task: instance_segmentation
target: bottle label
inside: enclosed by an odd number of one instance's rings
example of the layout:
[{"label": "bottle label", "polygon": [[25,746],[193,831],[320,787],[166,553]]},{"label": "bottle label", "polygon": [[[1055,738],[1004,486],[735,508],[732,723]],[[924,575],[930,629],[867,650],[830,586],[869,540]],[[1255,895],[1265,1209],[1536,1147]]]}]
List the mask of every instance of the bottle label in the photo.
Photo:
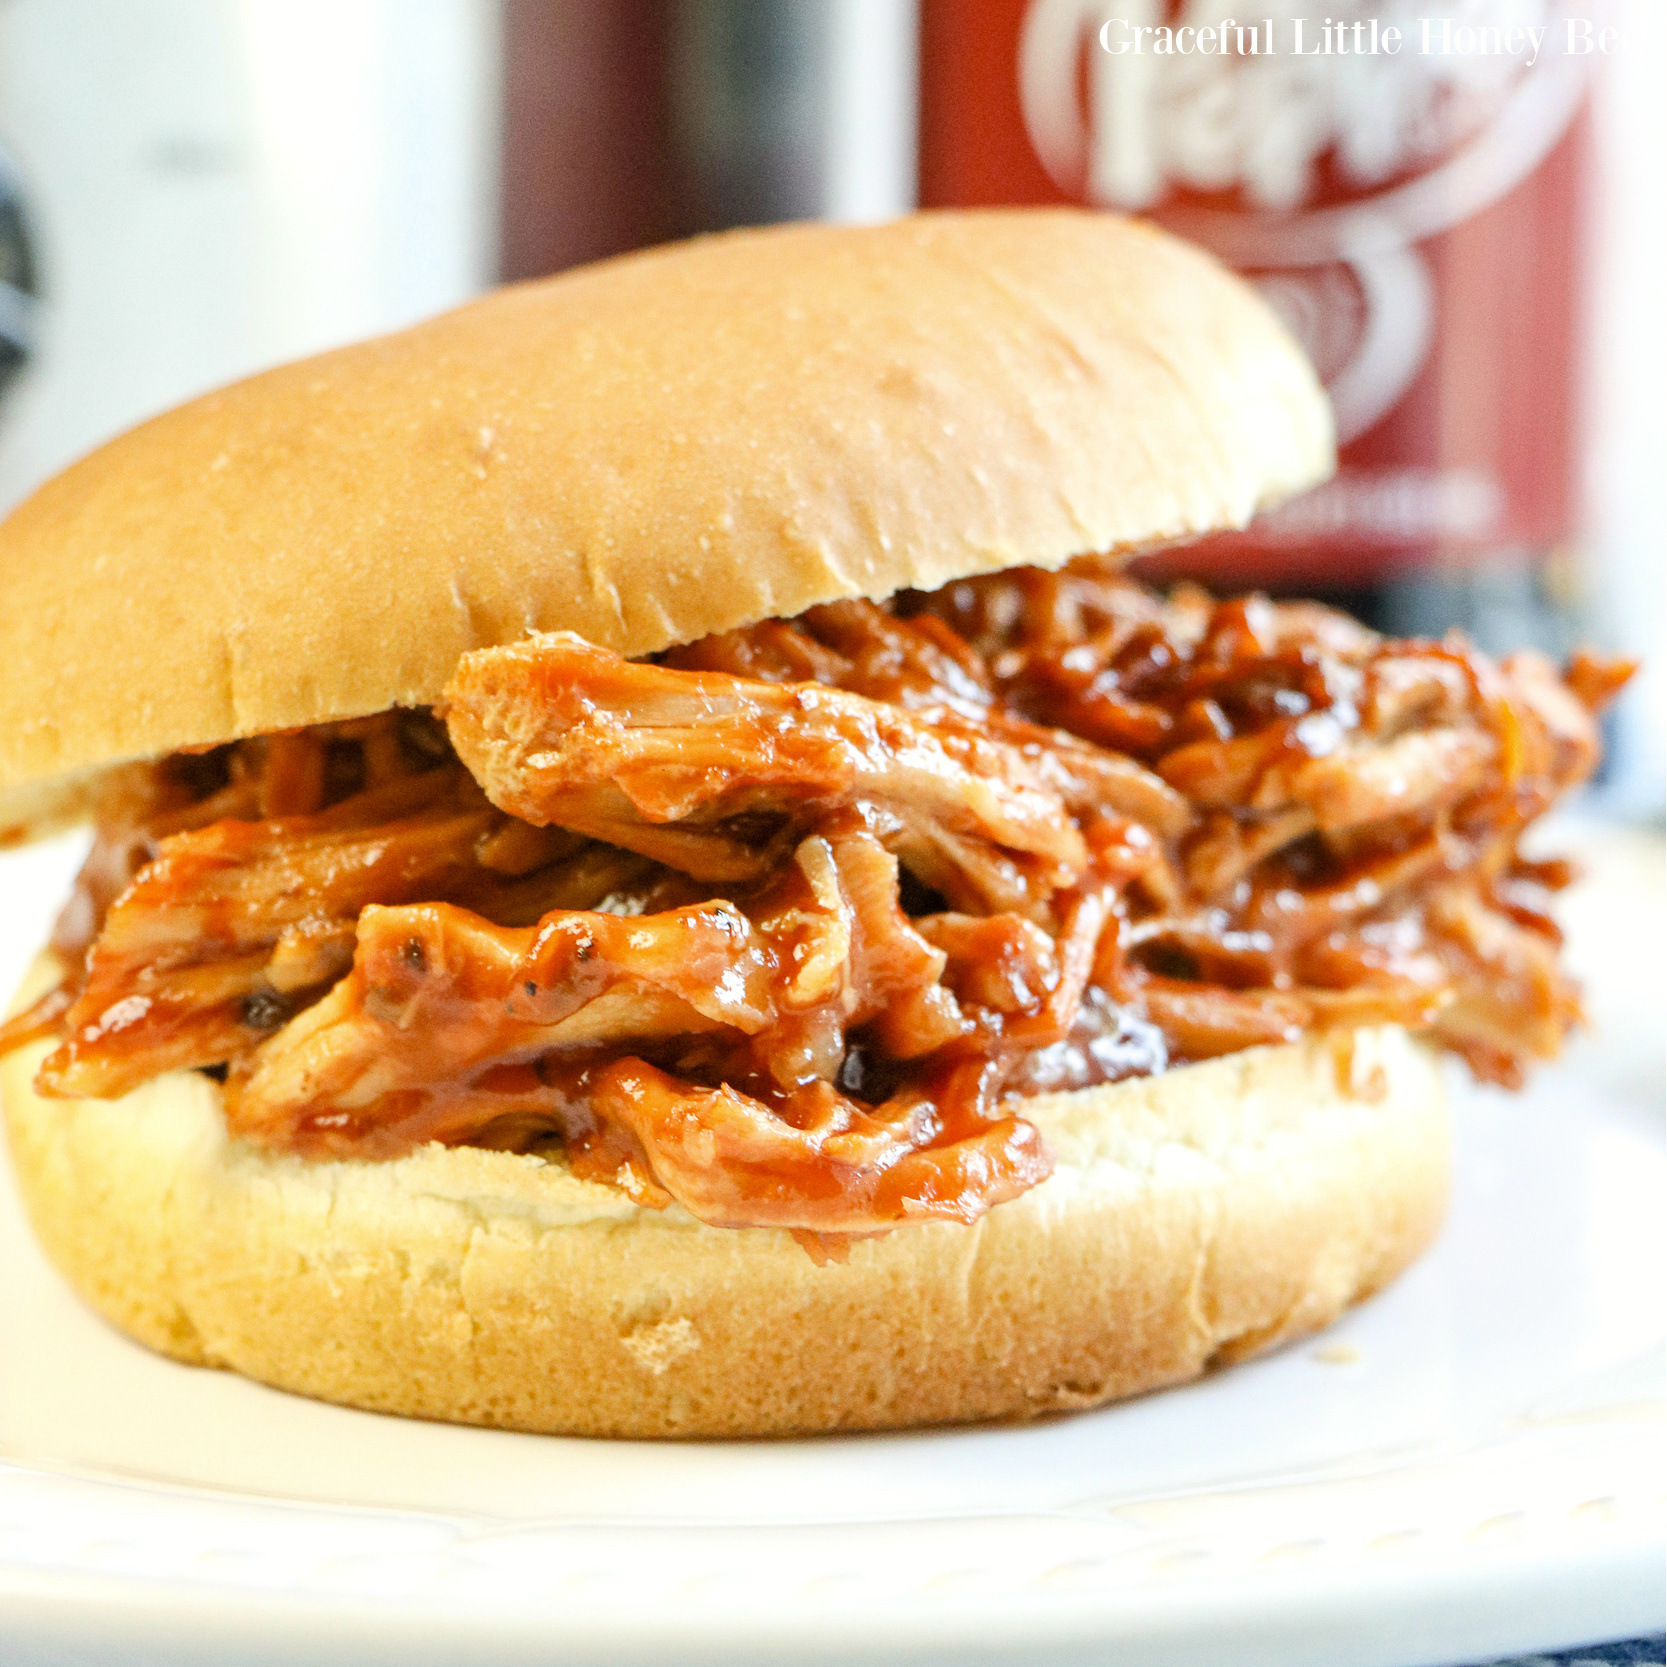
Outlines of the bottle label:
[{"label": "bottle label", "polygon": [[1569,536],[1574,510],[1578,210],[1583,177],[1589,26],[1556,0],[1262,0],[1251,17],[1235,18],[1228,0],[993,0],[972,9],[928,0],[923,23],[922,188],[927,203],[1074,200],[1147,215],[1209,248],[1254,280],[1303,343],[1328,384],[1343,450],[1339,477],[1233,540],[1235,565],[1335,576],[1343,549],[1352,570],[1509,547],[1547,547]]}]

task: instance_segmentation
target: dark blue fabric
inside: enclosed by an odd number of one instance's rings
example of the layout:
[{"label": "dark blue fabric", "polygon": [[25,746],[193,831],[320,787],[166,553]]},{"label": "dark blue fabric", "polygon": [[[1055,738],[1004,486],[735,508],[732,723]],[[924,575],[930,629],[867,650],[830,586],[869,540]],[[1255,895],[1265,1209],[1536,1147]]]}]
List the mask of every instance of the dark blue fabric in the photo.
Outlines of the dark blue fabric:
[{"label": "dark blue fabric", "polygon": [[1667,1660],[1667,1638],[1657,1635],[1641,1639],[1590,1645],[1567,1651],[1535,1654],[1486,1664],[1486,1667],[1663,1667]]}]

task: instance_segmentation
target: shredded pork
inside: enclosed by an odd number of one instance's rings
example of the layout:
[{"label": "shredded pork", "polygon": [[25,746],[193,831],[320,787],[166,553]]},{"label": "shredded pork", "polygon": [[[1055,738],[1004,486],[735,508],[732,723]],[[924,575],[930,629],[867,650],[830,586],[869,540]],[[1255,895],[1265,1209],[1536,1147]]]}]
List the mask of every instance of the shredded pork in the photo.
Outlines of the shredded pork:
[{"label": "shredded pork", "polygon": [[430,1140],[565,1153],[577,1171],[721,1226],[786,1226],[820,1256],[855,1236],[937,1218],[969,1221],[1050,1172],[1022,1096],[1151,1072],[1324,1028],[1393,1020],[1425,1029],[1486,1078],[1516,1084],[1530,1060],[1551,1057],[1580,1013],[1546,903],[1571,872],[1519,854],[1521,832],[1597,763],[1596,714],[1631,668],[1583,654],[1562,673],[1537,655],[1492,662],[1461,641],[1391,642],[1316,604],[1155,596],[1092,561],[1056,575],[1017,571],[879,605],[849,601],[707,639],[639,664],[562,634],[465,656],[439,721],[411,712],[247,742],[120,773],[54,947],[73,971],[65,985],[0,1031],[0,1046],[56,1035],[38,1080],[43,1093],[113,1097],[168,1069],[219,1073],[234,1134],[316,1156],[392,1157]]}]

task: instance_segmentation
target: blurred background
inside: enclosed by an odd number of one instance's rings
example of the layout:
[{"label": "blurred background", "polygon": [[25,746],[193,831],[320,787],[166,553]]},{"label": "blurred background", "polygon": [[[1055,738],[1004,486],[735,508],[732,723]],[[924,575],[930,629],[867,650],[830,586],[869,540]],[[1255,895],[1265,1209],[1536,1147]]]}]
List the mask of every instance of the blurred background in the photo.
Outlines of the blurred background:
[{"label": "blurred background", "polygon": [[1346,450],[1339,479],[1240,536],[1164,554],[1152,572],[1198,574],[1215,586],[1322,594],[1392,632],[1431,635],[1460,624],[1491,649],[1595,640],[1652,662],[1618,708],[1600,804],[1626,818],[1658,818],[1662,807],[1667,328],[1658,292],[1667,262],[1667,111],[1657,89],[1667,56],[1667,6],[1653,0],[1388,0],[1258,0],[1285,40],[1291,16],[1546,27],[1564,41],[1569,16],[1618,29],[1612,53],[1544,51],[1536,63],[1478,54],[1319,59],[1251,53],[1163,60],[1100,51],[1102,26],[1224,21],[1222,0],[0,0],[0,510],[89,447],[163,407],[266,365],[407,323],[490,286],[703,230],[782,219],[880,220],[920,206],[1078,200],[1151,215],[1206,243],[1257,281],[1307,343],[1330,386]]}]

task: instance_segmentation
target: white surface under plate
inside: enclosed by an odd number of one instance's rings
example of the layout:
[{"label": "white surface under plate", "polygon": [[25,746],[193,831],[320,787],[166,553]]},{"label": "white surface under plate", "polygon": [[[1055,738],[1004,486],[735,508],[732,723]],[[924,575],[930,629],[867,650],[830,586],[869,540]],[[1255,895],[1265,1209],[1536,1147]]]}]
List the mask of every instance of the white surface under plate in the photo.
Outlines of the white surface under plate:
[{"label": "white surface under plate", "polygon": [[[0,1655],[8,1662],[467,1663],[1016,1660],[1411,1667],[1658,1629],[1663,1612],[1661,884],[1660,844],[1588,831],[1583,840],[1601,877],[1573,900],[1575,960],[1588,979],[1598,1027],[1521,1099],[1459,1087],[1457,1185],[1450,1225],[1430,1257],[1323,1337],[1176,1392],[1029,1426],[761,1444],[605,1444],[417,1424],[327,1407],[149,1356],[81,1309],[40,1259],[0,1175]],[[74,849],[61,845],[0,862],[0,922],[14,973],[61,898]]]}]

